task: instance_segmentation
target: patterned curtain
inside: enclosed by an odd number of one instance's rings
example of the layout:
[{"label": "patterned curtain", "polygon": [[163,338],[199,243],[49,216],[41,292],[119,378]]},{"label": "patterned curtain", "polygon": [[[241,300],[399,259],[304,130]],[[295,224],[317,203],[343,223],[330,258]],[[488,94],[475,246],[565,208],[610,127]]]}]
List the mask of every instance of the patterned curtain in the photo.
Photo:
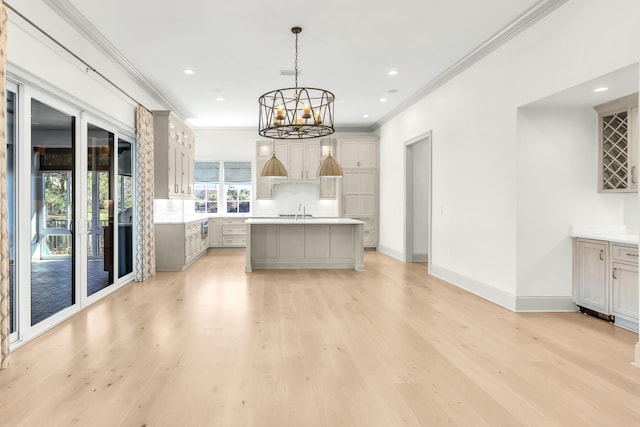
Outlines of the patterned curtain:
[{"label": "patterned curtain", "polygon": [[10,254],[8,230],[7,171],[6,125],[6,51],[8,14],[4,4],[0,1],[0,117],[0,232],[0,369],[4,369],[8,366],[10,337],[10,273],[9,266]]},{"label": "patterned curtain", "polygon": [[150,111],[141,106],[137,106],[136,111],[137,154],[136,158],[137,170],[136,174],[137,180],[137,192],[136,196],[137,202],[137,237],[136,266],[135,281],[143,281],[156,274],[154,223],[153,205],[154,197],[154,148],[153,117]]}]

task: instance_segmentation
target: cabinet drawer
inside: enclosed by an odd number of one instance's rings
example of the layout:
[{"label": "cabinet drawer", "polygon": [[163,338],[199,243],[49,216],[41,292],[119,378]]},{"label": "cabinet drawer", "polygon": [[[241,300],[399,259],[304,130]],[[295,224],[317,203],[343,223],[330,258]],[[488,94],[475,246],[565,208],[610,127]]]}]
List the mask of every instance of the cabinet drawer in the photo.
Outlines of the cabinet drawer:
[{"label": "cabinet drawer", "polygon": [[224,236],[222,240],[222,246],[237,247],[242,247],[246,246],[246,236]]},{"label": "cabinet drawer", "polygon": [[222,230],[222,234],[225,235],[245,235],[246,233],[246,225],[223,225]]},{"label": "cabinet drawer", "polygon": [[611,245],[612,251],[612,260],[638,264],[638,248],[636,247],[626,246],[613,244]]},{"label": "cabinet drawer", "polygon": [[244,225],[246,218],[223,218],[222,220],[222,224],[225,225]]}]

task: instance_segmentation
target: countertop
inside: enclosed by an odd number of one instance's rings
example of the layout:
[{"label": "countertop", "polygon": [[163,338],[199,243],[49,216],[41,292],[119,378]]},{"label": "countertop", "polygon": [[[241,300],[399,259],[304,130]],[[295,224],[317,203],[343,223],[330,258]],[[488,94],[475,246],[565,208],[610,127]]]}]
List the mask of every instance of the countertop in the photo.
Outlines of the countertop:
[{"label": "countertop", "polygon": [[599,240],[631,245],[638,245],[639,241],[639,236],[630,234],[605,233],[601,234],[597,233],[573,233],[571,237],[579,238],[583,238],[595,240]]},{"label": "countertop", "polygon": [[246,224],[267,224],[284,225],[282,224],[291,225],[334,225],[338,224],[345,225],[351,225],[364,224],[363,221],[347,218],[338,218],[334,217],[328,218],[317,217],[301,219],[283,218],[266,218],[250,218],[245,221]]}]

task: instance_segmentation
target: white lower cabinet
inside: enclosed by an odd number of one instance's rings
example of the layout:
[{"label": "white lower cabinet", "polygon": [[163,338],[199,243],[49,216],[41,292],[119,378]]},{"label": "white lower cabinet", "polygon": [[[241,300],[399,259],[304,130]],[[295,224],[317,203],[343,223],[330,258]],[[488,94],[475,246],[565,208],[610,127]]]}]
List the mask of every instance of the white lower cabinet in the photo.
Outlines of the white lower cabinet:
[{"label": "white lower cabinet", "polygon": [[203,226],[202,221],[193,221],[195,222],[171,224],[155,224],[155,241],[156,267],[158,271],[170,271],[183,270],[196,260],[197,258],[205,252],[208,246],[208,238],[203,235]]},{"label": "white lower cabinet", "polygon": [[226,218],[221,218],[209,219],[209,247],[213,248],[218,247],[228,247],[241,248],[246,246],[246,227],[245,222],[247,218]]},{"label": "white lower cabinet", "polygon": [[609,304],[608,266],[609,260],[609,242],[582,239],[578,239],[576,243],[575,277],[574,292],[575,303],[581,307],[596,311],[605,315],[610,315]]},{"label": "white lower cabinet", "polygon": [[219,247],[221,243],[220,234],[220,219],[216,218],[209,218],[209,238],[208,247]]},{"label": "white lower cabinet", "polygon": [[221,231],[222,239],[222,247],[246,247],[246,226],[244,223],[247,218],[223,218],[221,223],[222,233]]},{"label": "white lower cabinet", "polygon": [[638,248],[634,246],[624,245],[607,241],[577,238],[574,243],[574,302],[581,308],[594,311],[605,317],[609,317],[617,325],[638,332],[639,303],[638,286]]},{"label": "white lower cabinet", "polygon": [[366,248],[376,248],[378,244],[377,221],[377,217],[355,217],[351,218],[364,222],[363,229],[363,246]]},{"label": "white lower cabinet", "polygon": [[611,315],[615,316],[615,324],[638,332],[639,306],[638,253],[638,249],[634,247],[612,244],[612,276],[610,303]]}]

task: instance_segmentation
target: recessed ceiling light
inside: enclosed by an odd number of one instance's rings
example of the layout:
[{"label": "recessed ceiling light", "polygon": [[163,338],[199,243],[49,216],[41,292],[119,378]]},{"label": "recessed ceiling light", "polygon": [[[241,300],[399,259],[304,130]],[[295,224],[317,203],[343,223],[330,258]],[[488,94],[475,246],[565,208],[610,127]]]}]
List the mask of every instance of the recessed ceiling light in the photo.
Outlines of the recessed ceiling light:
[{"label": "recessed ceiling light", "polygon": [[369,116],[368,114],[365,114],[361,117],[366,118],[370,117]]},{"label": "recessed ceiling light", "polygon": [[600,87],[595,89],[594,88],[594,92],[603,92],[608,90],[608,88],[606,87]]},{"label": "recessed ceiling light", "polygon": [[391,89],[387,91],[387,93],[392,94],[398,93],[400,91],[397,89]]},{"label": "recessed ceiling light", "polygon": [[390,70],[388,73],[389,76],[393,76],[398,74],[398,71],[396,70]]},{"label": "recessed ceiling light", "polygon": [[217,96],[216,101],[224,101],[224,97],[218,97]]},{"label": "recessed ceiling light", "polygon": [[188,75],[192,75],[195,74],[195,71],[191,69],[187,68],[188,69],[184,69],[184,73]]},{"label": "recessed ceiling light", "polygon": [[380,101],[381,102],[385,102],[388,100],[385,98],[380,98],[379,102]]}]

